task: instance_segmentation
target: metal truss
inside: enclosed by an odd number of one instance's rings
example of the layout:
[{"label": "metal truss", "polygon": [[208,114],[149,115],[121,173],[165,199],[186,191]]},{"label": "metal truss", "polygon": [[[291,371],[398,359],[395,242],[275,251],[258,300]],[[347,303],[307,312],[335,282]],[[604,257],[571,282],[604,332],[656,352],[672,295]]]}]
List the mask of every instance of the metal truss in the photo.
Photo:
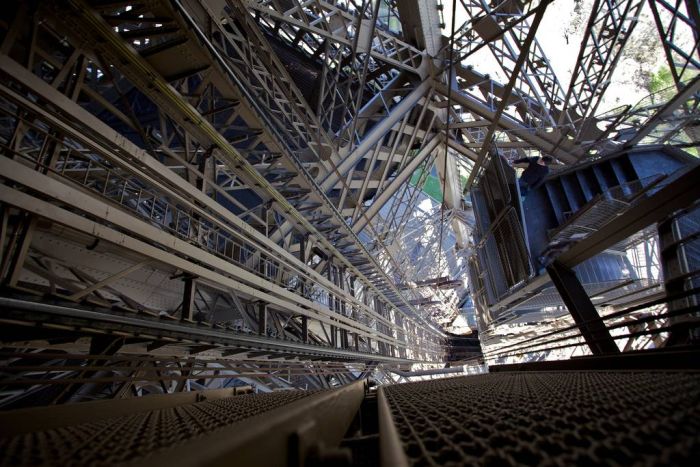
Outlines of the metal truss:
[{"label": "metal truss", "polygon": [[2,395],[0,407],[7,408],[19,406],[25,401],[44,395],[53,404],[100,399],[115,399],[152,394],[173,394],[183,392],[233,388],[238,392],[254,391],[264,393],[279,389],[299,388],[309,390],[319,390],[350,383],[364,373],[373,371],[374,365],[324,361],[295,362],[291,361],[256,359],[254,355],[265,352],[250,352],[254,357],[222,358],[211,355],[211,346],[193,345],[186,351],[176,356],[143,355],[139,351],[140,344],[124,339],[104,336],[92,338],[89,342],[78,342],[48,351],[42,348],[23,347],[5,350],[1,355]]},{"label": "metal truss", "polygon": [[[290,92],[281,92],[270,94],[270,86],[264,80],[272,80],[271,83],[278,83],[277,89],[281,91],[289,87],[290,79],[279,61],[274,59],[274,52],[252,23],[237,31],[232,20],[219,36],[228,39],[218,47],[230,57],[239,57],[243,61],[237,73],[234,69],[230,77],[241,83],[240,88],[247,91],[247,97],[251,106],[258,107],[261,99],[268,104],[259,111],[261,115],[274,116],[287,115],[289,111],[303,113],[302,121],[314,120],[313,114],[298,92],[290,98]],[[315,213],[313,208],[306,214],[318,228],[320,224],[325,231],[334,230],[341,234],[348,232],[335,240],[336,246],[343,245],[337,256],[339,262],[344,262],[350,269],[354,269],[354,264],[346,258],[354,255],[359,257],[356,263],[364,263],[367,259],[372,265],[373,259],[363,248],[359,240],[343,219],[341,211],[334,206],[332,201],[319,187],[318,178],[304,165],[310,155],[304,151],[310,151],[318,157],[312,162],[320,162],[314,169],[323,175],[328,170],[321,170],[323,154],[318,154],[313,145],[303,146],[309,142],[309,135],[297,134],[304,125],[294,124],[288,126],[284,136],[278,136],[280,142],[283,146],[289,143],[289,137],[297,137],[298,146],[287,147],[286,155],[309,187],[299,190],[299,203],[303,202],[306,194],[314,198],[313,203],[320,202],[321,212]],[[379,273],[377,278],[368,285],[388,303],[397,303],[415,317],[421,318],[400,294],[378,265],[374,263],[374,269]],[[336,175],[339,169],[333,162],[338,158],[331,155],[329,162]],[[251,37],[257,37],[257,46],[254,53],[250,42]],[[253,82],[257,74],[247,72],[251,65],[261,78]],[[283,225],[278,232],[282,235],[287,235],[287,228]],[[257,49],[268,50],[269,54],[259,54]],[[246,14],[244,24],[253,20]],[[229,60],[232,66],[238,63],[234,60]],[[274,128],[274,125],[268,125],[266,129]],[[270,57],[261,61],[261,56]],[[363,274],[357,270],[358,276]],[[231,3],[231,8],[237,7]],[[349,237],[342,241],[342,237]],[[285,80],[279,83],[280,78]]]},{"label": "metal truss", "polygon": [[461,62],[485,46],[491,41],[498,40],[502,35],[534,14],[536,8],[542,3],[551,3],[547,1],[528,1],[516,6],[509,0],[487,3],[480,0],[459,0],[469,19],[455,32],[455,47],[459,53],[457,61]]},{"label": "metal truss", "polygon": [[[468,3],[462,2],[471,20],[475,30],[479,33],[490,49],[506,76],[511,77],[514,73],[517,77],[512,92],[500,97],[510,105],[518,108],[518,112],[525,118],[529,127],[536,128],[555,127],[561,119],[559,126],[573,124],[565,114],[557,115],[557,109],[561,108],[565,95],[548,60],[536,39],[532,41],[521,69],[515,66],[522,51],[522,44],[526,41],[531,29],[528,19],[523,17],[526,13],[517,10],[515,5],[508,6],[508,14],[504,17],[500,16],[497,10],[492,10],[485,1]],[[483,12],[486,16],[477,19],[474,11]],[[540,6],[530,12],[546,7],[549,2],[541,2]]]},{"label": "metal truss", "polygon": [[[508,160],[534,154],[551,154],[564,164],[638,144],[698,145],[693,125],[697,118],[697,43],[679,44],[680,27],[694,32],[698,2],[650,2],[677,86],[633,107],[594,115],[637,18],[642,1],[596,1],[571,85],[565,93],[534,34],[550,1],[460,1],[469,18],[452,39],[441,37],[438,6],[415,0],[384,1],[162,0],[148,2],[73,0],[31,3],[10,1],[0,24],[0,192],[2,231],[0,273],[8,308],[1,319],[32,330],[30,353],[43,347],[53,353],[66,339],[94,337],[102,364],[97,366],[86,346],[70,349],[85,369],[60,376],[83,388],[63,401],[90,397],[89,378],[132,378],[124,381],[101,381],[100,397],[126,393],[136,387],[165,387],[153,373],[135,386],[138,369],[104,375],[106,364],[118,366],[86,321],[93,318],[101,336],[125,332],[130,342],[117,353],[157,359],[157,348],[180,349],[179,358],[194,359],[200,379],[187,376],[180,361],[161,359],[170,386],[217,385],[227,371],[215,365],[251,365],[255,377],[243,372],[226,384],[248,384],[259,390],[344,384],[374,372],[376,362],[392,367],[445,360],[444,319],[453,315],[466,290],[440,287],[460,281],[472,246],[469,229],[474,220],[462,194],[470,189],[493,146]],[[469,59],[488,46],[510,81],[502,84],[481,72]],[[428,214],[417,210],[432,169],[445,199]],[[45,336],[22,314],[50,317],[56,335]],[[40,308],[36,294],[52,297],[55,308]],[[324,378],[312,372],[317,357],[329,371]],[[431,255],[415,256],[418,243]],[[300,374],[280,377],[285,367]],[[428,286],[405,287],[425,280]]]},{"label": "metal truss", "polygon": [[[402,353],[381,336],[391,334],[403,341],[407,335],[424,334],[410,320],[373,297],[368,286],[348,275],[343,267],[325,259],[327,274],[321,274],[304,265],[320,255],[328,259],[307,236],[293,235],[280,245],[270,238],[282,218],[272,212],[268,196],[283,192],[290,198],[290,172],[274,163],[280,156],[261,147],[261,132],[247,130],[254,117],[213,71],[181,71],[187,78],[168,78],[180,95],[176,98],[171,91],[158,95],[132,67],[149,66],[137,57],[117,69],[100,66],[120,49],[111,44],[83,56],[77,49],[62,62],[49,62],[56,75],[36,77],[10,58],[2,57],[5,74],[15,80],[12,87],[3,87],[4,151],[15,159],[1,173],[21,176],[25,168],[50,175],[51,180],[24,178],[24,194],[5,191],[4,202],[21,210],[4,210],[11,219],[24,212],[37,214],[95,238],[87,243],[118,239],[115,229],[130,232],[116,243],[142,258],[118,270],[89,273],[72,258],[56,258],[35,245],[39,238],[61,238],[67,230],[36,229],[36,218],[30,215],[29,236],[21,223],[16,225],[17,246],[8,251],[14,262],[5,268],[11,286],[24,286],[26,274],[51,293],[73,301],[83,301],[188,321],[203,322],[277,339],[289,339],[363,351],[362,346],[379,352]],[[160,272],[166,282],[183,284],[165,293],[162,282],[157,291],[167,303],[145,306],[143,298],[124,291],[124,283],[132,281],[146,267]],[[157,33],[145,32],[149,37],[138,40],[134,30],[123,26],[123,34],[143,47],[142,56],[152,57],[169,49],[156,41]],[[43,203],[28,192],[41,190],[59,203],[78,203],[80,211],[95,220],[81,220],[72,213]],[[348,318],[362,327],[378,329],[379,334],[364,340],[342,325]],[[159,101],[156,123],[144,124],[139,106],[152,112],[150,97]],[[339,315],[318,325],[310,316],[319,305]],[[62,56],[53,52],[32,55],[30,69],[50,56]],[[294,295],[305,302],[304,308],[292,304],[297,313],[282,304]],[[56,25],[43,24],[36,33],[49,39]],[[243,276],[248,285],[230,280],[233,264]],[[299,258],[289,253],[291,240],[300,240]],[[123,18],[104,16],[113,24],[134,21],[126,13]],[[214,317],[223,308],[237,310],[224,320]],[[168,27],[164,44],[181,42]],[[48,108],[27,98],[39,94],[42,102],[53,102]],[[355,295],[357,309],[345,300]],[[194,128],[193,108],[200,118]],[[371,318],[359,309],[374,310]],[[138,239],[147,239],[157,250]],[[113,124],[117,132],[99,120]],[[78,257],[90,254],[83,248]],[[214,125],[223,133],[211,132]],[[418,349],[411,343],[404,349]],[[208,263],[206,270],[196,264]],[[163,20],[155,16],[149,23]]]},{"label": "metal truss", "polygon": [[608,153],[638,145],[670,145],[681,148],[698,147],[697,131],[694,124],[700,111],[698,107],[698,90],[700,84],[697,77],[687,82],[678,85],[681,90],[675,85],[647,96],[634,106],[626,106],[618,108],[597,117],[598,122],[608,127],[602,138],[592,141],[583,141],[582,148],[594,156]]},{"label": "metal truss", "polygon": [[[86,157],[86,145],[77,145],[65,154],[60,154],[52,166],[43,167],[87,188],[122,207],[133,210],[134,214],[146,217],[150,224],[139,223],[119,213],[102,217],[110,222],[141,236],[174,247],[181,254],[188,254],[192,257],[208,258],[212,265],[224,259],[228,261],[227,269],[238,263],[242,275],[238,278],[261,276],[275,285],[269,291],[281,288],[289,293],[293,291],[302,299],[328,307],[336,306],[332,301],[341,299],[333,294],[303,286],[301,282],[309,280],[298,277],[279,262],[272,260],[261,252],[263,246],[252,241],[256,236],[245,238],[210,215],[206,216],[203,212],[189,212],[176,204],[161,201],[176,194],[167,191],[158,193],[154,188],[148,189],[144,179],[132,179],[137,174],[125,174],[111,168],[119,161],[115,159],[100,161],[100,153]],[[44,146],[57,143],[60,139],[55,136],[57,129],[40,133],[35,126],[34,142],[25,137],[18,141],[23,152],[18,152],[17,156],[30,157],[36,147],[32,143]],[[30,177],[26,170],[31,170],[18,163],[7,160],[4,172],[13,173],[16,181],[21,179],[23,173],[27,173],[25,187],[39,189],[40,185],[29,182]],[[98,215],[102,201],[83,195],[83,210]],[[44,186],[44,193],[55,193],[54,197],[65,200],[64,186],[56,182],[52,184],[47,181]],[[75,172],[67,169],[76,165],[82,161],[87,162],[84,170]],[[183,318],[190,319],[194,310],[189,306],[183,306]],[[34,163],[42,166],[41,157],[46,157],[39,149],[35,156]],[[47,116],[44,125],[59,124]],[[202,276],[191,269],[187,273],[194,276]],[[69,135],[76,139],[80,138],[76,131]],[[267,246],[268,251],[274,244],[268,241]],[[295,258],[287,254],[287,262]],[[190,197],[197,191],[190,189]],[[239,228],[245,228],[244,224],[239,223]],[[18,121],[17,126],[27,122]],[[327,283],[317,276],[321,283]],[[179,239],[167,240],[174,236]],[[158,256],[153,252],[151,258]],[[74,297],[80,299],[84,294]],[[276,251],[283,252],[278,246]]]},{"label": "metal truss", "polygon": [[[585,120],[589,115],[594,115],[599,104],[611,81],[611,77],[627,41],[636,26],[641,9],[644,4],[644,0],[624,1],[603,1],[597,0],[593,6],[580,51],[565,100],[566,106],[564,111],[570,110],[575,120]],[[582,129],[579,125],[577,129],[579,135]]]},{"label": "metal truss", "polygon": [[[670,2],[663,0],[650,0],[649,4],[660,35],[670,70],[677,86],[684,82],[700,69],[700,37],[698,33],[698,24],[700,24],[700,8],[697,1],[691,0],[678,0]],[[679,41],[683,33],[690,34],[690,42],[684,44]]]},{"label": "metal truss", "polygon": [[419,75],[424,53],[387,32],[379,22],[378,13],[382,2],[339,5],[318,1],[283,10],[274,1],[246,2],[247,7],[253,10],[260,26],[286,43],[324,62],[320,80],[321,86],[317,93],[317,112],[325,128],[338,133],[335,143],[337,149],[351,150],[359,141],[360,109],[367,91],[371,97],[402,71]]}]

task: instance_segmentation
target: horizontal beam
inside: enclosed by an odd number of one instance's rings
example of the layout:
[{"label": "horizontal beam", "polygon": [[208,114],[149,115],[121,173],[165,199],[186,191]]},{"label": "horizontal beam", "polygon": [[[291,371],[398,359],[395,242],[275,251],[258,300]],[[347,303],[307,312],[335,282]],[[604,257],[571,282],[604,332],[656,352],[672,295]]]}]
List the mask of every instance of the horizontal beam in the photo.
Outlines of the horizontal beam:
[{"label": "horizontal beam", "polygon": [[385,117],[368,132],[358,146],[349,154],[343,158],[334,171],[330,172],[326,178],[320,185],[324,193],[329,191],[334,188],[340,181],[367,153],[374,145],[379,143],[384,136],[402,119],[405,117],[406,113],[411,111],[416,104],[426,95],[432,84],[432,80],[428,79],[421,83],[398,103]]},{"label": "horizontal beam", "polygon": [[372,202],[371,206],[365,211],[361,215],[352,227],[353,231],[357,233],[361,232],[400,187],[404,185],[415,171],[438,146],[442,138],[436,135],[428,142],[418,154],[414,156],[408,164],[403,168],[400,171]]},{"label": "horizontal beam", "polygon": [[575,357],[567,360],[558,360],[515,364],[489,365],[489,372],[534,371],[579,371],[602,370],[631,370],[648,369],[675,370],[700,369],[700,350],[696,347],[690,348],[675,348],[647,349],[635,352],[627,352],[611,355]]},{"label": "horizontal beam", "polygon": [[571,247],[557,258],[559,262],[571,268],[590,258],[641,230],[647,226],[662,220],[674,212],[688,206],[700,198],[700,164],[697,164],[684,174],[669,183],[654,194],[641,200],[631,208]]},{"label": "horizontal beam", "polygon": [[[179,335],[183,339],[196,340],[202,342],[220,342],[227,350],[231,347],[247,347],[252,350],[263,349],[272,352],[295,353],[333,358],[374,361],[383,361],[403,364],[417,362],[413,360],[313,345],[259,336],[252,334],[239,334],[211,329],[196,325],[176,322],[166,322],[150,319],[136,315],[132,316],[108,313],[75,307],[71,307],[8,297],[0,297],[0,317],[10,318],[14,321],[21,319],[34,322],[32,313],[36,313],[69,320],[75,326],[82,322],[88,329],[121,330],[127,329],[143,334],[148,333],[157,336],[165,332],[170,337]],[[20,315],[13,315],[11,311],[17,311]]]},{"label": "horizontal beam", "polygon": [[[563,149],[559,146],[559,141],[551,140],[548,137],[544,136],[544,132],[523,126],[522,123],[507,115],[501,115],[497,124],[501,130],[510,132],[514,136],[529,143],[533,146],[546,154],[551,155],[563,162],[573,163],[578,160],[578,156],[583,152],[574,149],[570,151]],[[493,121],[497,112],[477,99],[461,91],[456,90],[450,94],[452,102],[456,105],[461,105],[470,112],[480,117],[489,121]],[[435,91],[447,97],[448,91],[447,85],[442,83],[435,83]]]},{"label": "horizontal beam", "polygon": [[[6,56],[0,54],[0,69],[32,88],[32,90],[50,101],[64,113],[84,125],[83,132],[79,132],[63,120],[18,95],[4,86],[0,86],[1,93],[17,104],[28,108],[66,133],[90,146],[101,149],[100,153],[107,159],[119,165],[123,165],[133,170],[139,177],[160,190],[172,199],[190,207],[202,217],[230,231],[229,223],[242,233],[241,237],[244,242],[253,244],[259,248],[274,252],[276,258],[292,269],[299,271],[337,296],[358,307],[378,320],[390,326],[395,325],[354,298],[311,268],[307,268],[300,260],[191,184],[88,112],[17,63]],[[120,150],[114,153],[101,147],[105,141],[94,141],[91,136],[84,131],[85,126]],[[221,216],[226,222],[222,222],[210,213]],[[158,181],[145,172],[159,176]]]},{"label": "horizontal beam", "polygon": [[[183,254],[205,262],[208,266],[204,267],[168,252],[162,249],[65,210],[4,185],[0,185],[0,200],[38,215],[129,249],[150,259],[168,264],[220,286],[232,289],[254,300],[262,300],[281,310],[305,316],[355,332],[392,344],[402,345],[399,341],[385,337],[368,327],[343,316],[324,310],[318,305],[287,290],[166,233],[99,200],[92,198],[57,181],[42,175],[10,159],[0,158],[0,171],[19,183],[37,189],[66,203],[77,206],[89,214],[103,217],[106,221],[131,231],[137,230],[139,236],[156,241]],[[230,275],[239,278],[234,280]]]}]

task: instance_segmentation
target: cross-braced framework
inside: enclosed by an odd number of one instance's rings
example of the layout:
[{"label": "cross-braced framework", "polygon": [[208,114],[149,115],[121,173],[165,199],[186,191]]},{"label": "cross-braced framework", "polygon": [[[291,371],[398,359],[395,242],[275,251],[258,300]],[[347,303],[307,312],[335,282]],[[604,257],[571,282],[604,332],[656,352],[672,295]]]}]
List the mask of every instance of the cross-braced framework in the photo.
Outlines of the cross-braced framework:
[{"label": "cross-braced framework", "polygon": [[[20,406],[32,399],[56,402],[245,384],[261,391],[287,387],[324,388],[373,375],[388,382],[392,370],[444,364],[448,336],[444,331],[478,286],[464,279],[473,245],[474,214],[467,196],[495,152],[510,160],[542,154],[568,165],[641,144],[662,144],[697,150],[698,86],[697,1],[648,1],[675,84],[634,106],[597,112],[646,2],[625,0],[594,0],[570,83],[563,82],[535,36],[553,1],[508,1],[334,0],[288,1],[266,0],[159,0],[147,1],[58,0],[6,3],[0,23],[0,148],[3,310],[3,404]],[[489,51],[506,82],[499,82],[473,58]]]}]

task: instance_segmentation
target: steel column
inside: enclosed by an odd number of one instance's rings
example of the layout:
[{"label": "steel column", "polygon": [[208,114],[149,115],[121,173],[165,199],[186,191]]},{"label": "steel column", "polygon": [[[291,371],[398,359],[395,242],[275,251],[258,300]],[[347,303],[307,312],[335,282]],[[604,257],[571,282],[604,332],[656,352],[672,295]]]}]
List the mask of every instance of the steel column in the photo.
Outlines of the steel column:
[{"label": "steel column", "polygon": [[596,355],[618,353],[619,350],[583,287],[573,271],[555,260],[547,268],[549,275],[557,289],[590,349]]},{"label": "steel column", "polygon": [[258,318],[258,334],[263,336],[267,334],[267,320],[268,322],[267,304],[261,300],[257,305],[258,309],[257,308]]}]

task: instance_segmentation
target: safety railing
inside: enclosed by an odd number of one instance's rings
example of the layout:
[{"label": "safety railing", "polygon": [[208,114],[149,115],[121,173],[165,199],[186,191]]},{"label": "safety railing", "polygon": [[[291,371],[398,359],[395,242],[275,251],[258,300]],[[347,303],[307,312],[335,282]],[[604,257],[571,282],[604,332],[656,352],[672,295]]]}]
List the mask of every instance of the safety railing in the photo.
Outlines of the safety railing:
[{"label": "safety railing", "polygon": [[[293,290],[301,286],[301,295],[328,308],[330,301],[330,292],[315,285],[305,284],[299,277],[299,273],[265,257],[260,248],[233,237],[227,231],[211,222],[199,219],[185,208],[176,204],[165,201],[164,195],[145,186],[119,169],[95,160],[100,156],[68,148],[59,157],[55,167],[55,173],[96,192],[145,219],[162,229],[191,242],[207,251],[237,264],[252,273],[284,287]],[[78,162],[83,162],[83,169],[77,170]],[[69,172],[65,167],[74,167]]]},{"label": "safety railing", "polygon": [[655,175],[631,181],[611,188],[595,197],[584,206],[572,217],[568,221],[551,233],[550,250],[556,250],[572,241],[578,241],[601,228],[613,219],[627,210],[637,201],[646,195],[651,194],[664,186],[673,178],[665,175]]},{"label": "safety railing", "polygon": [[[168,196],[149,186],[132,173],[114,164],[75,138],[59,136],[60,132],[36,115],[20,113],[8,101],[0,100],[0,119],[23,125],[24,130],[19,151],[10,146],[9,133],[0,134],[0,147],[6,156],[17,157],[26,160],[38,170],[47,171],[79,185],[135,214],[155,226],[235,264],[252,273],[320,305],[334,313],[341,314],[363,324],[370,326],[382,323],[382,327],[376,328],[379,333],[392,338],[395,325],[370,313],[357,303],[344,299],[306,274],[268,256],[263,248],[249,241],[223,221],[214,217],[208,218],[175,202],[166,201]],[[58,148],[56,160],[48,165],[44,159],[46,148],[51,146]],[[426,340],[410,335],[411,344],[433,346]],[[397,329],[399,338],[405,338],[409,335],[402,329]],[[333,299],[344,306],[332,306]]]},{"label": "safety railing", "polygon": [[478,227],[475,233],[476,246],[474,250],[478,260],[471,262],[475,277],[479,276],[484,285],[481,291],[486,304],[494,304],[528,278],[534,274],[520,218],[514,205],[511,189],[515,182],[514,175],[507,173],[503,165],[503,159],[498,156],[491,159],[472,190],[472,196]]},{"label": "safety railing", "polygon": [[526,280],[533,272],[519,219],[514,208],[509,208],[503,213],[484,235],[476,247],[476,254],[481,256],[483,264],[490,265],[486,268],[488,289],[490,292],[490,303],[494,303],[507,294],[514,287]]},{"label": "safety railing", "polygon": [[481,328],[480,336],[486,361],[491,365],[535,362],[546,360],[565,360],[573,357],[591,355],[589,344],[601,342],[601,338],[584,339],[581,329],[600,321],[621,353],[672,347],[676,345],[696,345],[700,340],[700,203],[696,203],[689,208],[675,214],[658,226],[665,224],[669,237],[660,242],[656,224],[649,226],[613,248],[616,253],[600,253],[611,256],[620,255],[629,269],[626,276],[615,280],[598,275],[588,276],[595,269],[585,266],[598,258],[593,258],[575,268],[576,275],[600,316],[599,320],[574,321],[557,290],[551,285],[519,302],[487,327]]}]

